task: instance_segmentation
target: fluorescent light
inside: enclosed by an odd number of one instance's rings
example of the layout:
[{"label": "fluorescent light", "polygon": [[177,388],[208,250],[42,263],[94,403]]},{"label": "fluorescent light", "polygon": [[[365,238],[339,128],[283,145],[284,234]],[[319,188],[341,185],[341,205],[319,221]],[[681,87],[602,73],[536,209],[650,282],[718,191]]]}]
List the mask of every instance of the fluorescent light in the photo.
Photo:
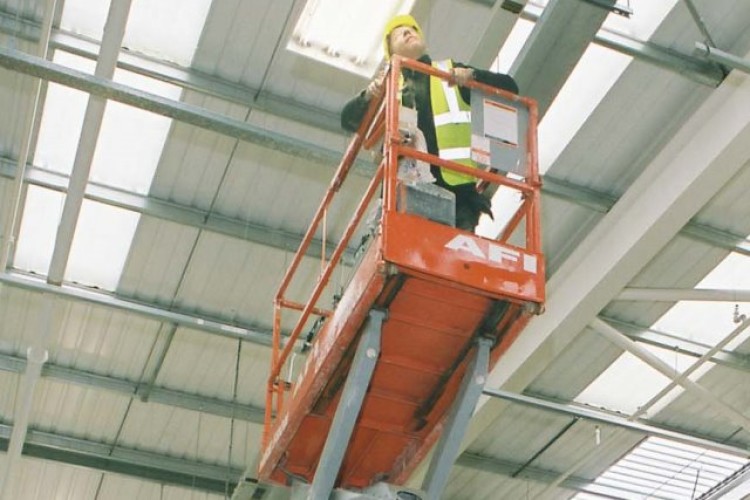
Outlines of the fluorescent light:
[{"label": "fluorescent light", "polygon": [[375,73],[384,56],[382,44],[383,27],[393,16],[410,12],[415,0],[348,0],[344,2],[337,0],[308,0],[293,31],[287,46],[289,50],[344,70],[369,78]]}]

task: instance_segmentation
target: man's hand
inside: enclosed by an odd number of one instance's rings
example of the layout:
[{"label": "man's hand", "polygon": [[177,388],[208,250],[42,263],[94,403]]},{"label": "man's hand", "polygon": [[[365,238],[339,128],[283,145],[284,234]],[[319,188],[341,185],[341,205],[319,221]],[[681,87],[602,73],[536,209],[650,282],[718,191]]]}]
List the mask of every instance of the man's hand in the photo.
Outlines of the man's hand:
[{"label": "man's hand", "polygon": [[365,91],[365,96],[368,101],[374,98],[379,99],[383,96],[384,92],[384,83],[383,79],[376,78],[376,79],[370,82]]},{"label": "man's hand", "polygon": [[385,79],[387,75],[388,65],[380,69],[374,79],[370,83],[365,90],[365,96],[368,101],[374,98],[379,99],[383,96],[385,89]]},{"label": "man's hand", "polygon": [[471,68],[451,68],[451,77],[450,84],[453,85],[465,86],[468,82],[472,80],[474,76],[474,70]]}]

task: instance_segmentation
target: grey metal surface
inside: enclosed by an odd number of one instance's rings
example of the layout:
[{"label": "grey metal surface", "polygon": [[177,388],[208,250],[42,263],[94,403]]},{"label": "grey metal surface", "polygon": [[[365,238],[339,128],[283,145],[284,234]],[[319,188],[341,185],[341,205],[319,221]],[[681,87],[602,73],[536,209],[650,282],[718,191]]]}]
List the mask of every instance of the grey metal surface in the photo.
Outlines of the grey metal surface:
[{"label": "grey metal surface", "polygon": [[162,321],[171,322],[189,328],[225,337],[243,340],[267,346],[271,346],[271,334],[269,330],[250,328],[224,323],[174,309],[169,310],[105,293],[73,287],[50,285],[38,280],[21,276],[16,274],[0,273],[0,284],[35,291],[41,293],[49,293],[71,299],[78,300],[116,309],[130,312]]},{"label": "grey metal surface", "polygon": [[[39,430],[29,430],[23,452],[24,456],[44,459],[71,465],[136,477],[168,484],[176,484],[208,491],[223,493],[232,490],[241,474],[240,470],[197,461],[192,461],[125,447],[117,446]],[[2,424],[0,428],[0,448],[4,449],[7,445],[8,437],[12,431],[12,426]]]},{"label": "grey metal surface", "polygon": [[479,338],[476,342],[476,349],[466,369],[457,395],[447,417],[439,440],[435,447],[422,487],[429,499],[437,499],[441,497],[447,481],[449,472],[453,465],[470,419],[484,387],[488,370],[489,356],[492,345],[492,340],[485,338]]},{"label": "grey metal surface", "polygon": [[369,313],[349,372],[316,470],[314,478],[307,496],[308,500],[327,499],[331,494],[345,454],[366,393],[381,350],[381,326],[386,317],[386,312],[373,309]]}]

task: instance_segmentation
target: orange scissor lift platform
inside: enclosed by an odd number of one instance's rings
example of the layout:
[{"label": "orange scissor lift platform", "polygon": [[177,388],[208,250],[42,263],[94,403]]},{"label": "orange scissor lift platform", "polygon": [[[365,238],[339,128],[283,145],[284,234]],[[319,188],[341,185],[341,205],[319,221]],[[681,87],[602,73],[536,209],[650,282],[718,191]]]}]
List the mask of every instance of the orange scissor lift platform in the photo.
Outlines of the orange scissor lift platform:
[{"label": "orange scissor lift platform", "polygon": [[[383,102],[373,104],[350,145],[276,296],[272,363],[267,392],[266,423],[259,469],[259,479],[288,485],[294,479],[313,484],[308,498],[328,498],[333,487],[362,490],[379,481],[402,485],[443,434],[438,447],[445,463],[452,463],[456,447],[482,388],[484,377],[544,302],[544,261],[541,252],[539,221],[540,182],[536,162],[536,110],[534,101],[472,82],[468,85],[525,113],[522,162],[524,175],[513,177],[460,165],[405,146],[400,139],[397,97],[398,76],[403,66],[448,80],[450,75],[412,60],[394,57]],[[483,238],[410,212],[406,187],[397,180],[398,160],[407,156],[478,177],[481,187],[496,183],[521,193],[522,202],[497,239]],[[305,305],[285,299],[285,293],[328,208],[363,145],[371,147],[384,135],[384,158]],[[378,229],[333,312],[324,310],[316,304],[357,227],[382,185],[383,213]],[[310,315],[325,317],[295,383],[281,380],[281,374]],[[285,309],[298,310],[299,320],[282,348],[281,312]],[[460,436],[445,444],[457,418]],[[510,244],[510,239],[520,231],[522,243]],[[448,473],[432,466],[433,475]]]}]

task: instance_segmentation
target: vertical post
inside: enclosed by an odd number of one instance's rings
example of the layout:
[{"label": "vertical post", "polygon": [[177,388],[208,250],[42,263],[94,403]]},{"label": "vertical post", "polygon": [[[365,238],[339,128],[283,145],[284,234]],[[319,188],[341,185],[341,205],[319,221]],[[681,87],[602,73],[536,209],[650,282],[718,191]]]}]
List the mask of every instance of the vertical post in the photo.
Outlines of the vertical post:
[{"label": "vertical post", "polygon": [[463,437],[478,400],[482,393],[488,370],[490,348],[493,342],[489,339],[479,338],[477,344],[476,353],[464,375],[459,392],[448,416],[444,430],[436,447],[422,487],[426,494],[428,499],[433,500],[439,499],[447,481],[450,470],[456,458]]},{"label": "vertical post", "polygon": [[310,489],[307,496],[309,500],[329,499],[347,448],[347,443],[351,437],[355,423],[359,415],[364,397],[370,382],[380,351],[381,328],[386,312],[378,310],[371,310],[363,333],[356,351],[352,366],[346,380],[340,400]]}]

